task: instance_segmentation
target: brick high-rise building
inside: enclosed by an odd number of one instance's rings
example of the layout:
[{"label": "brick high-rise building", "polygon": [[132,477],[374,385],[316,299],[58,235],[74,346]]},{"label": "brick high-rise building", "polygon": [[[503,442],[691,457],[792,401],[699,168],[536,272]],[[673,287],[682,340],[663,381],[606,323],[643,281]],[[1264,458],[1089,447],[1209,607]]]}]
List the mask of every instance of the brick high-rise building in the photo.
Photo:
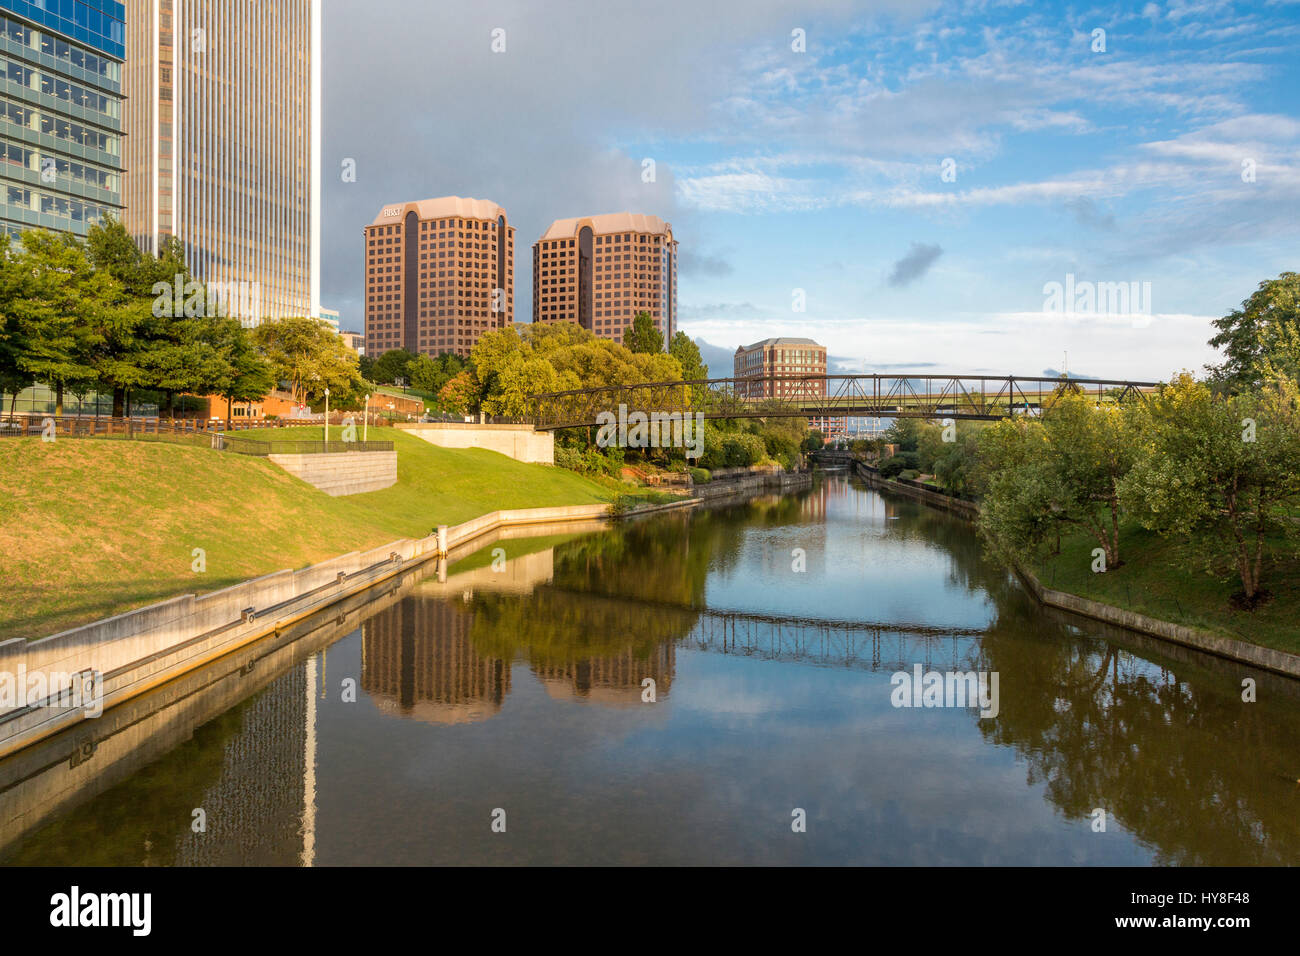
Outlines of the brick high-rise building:
[{"label": "brick high-rise building", "polygon": [[416,354],[436,355],[447,351],[466,357],[484,332],[513,324],[513,281],[514,231],[503,208],[491,201],[451,196],[385,206],[371,225],[365,227],[365,354],[376,357],[391,349],[404,348]]},{"label": "brick high-rise building", "polygon": [[[736,349],[733,375],[736,380],[736,392],[739,397],[758,400],[772,398],[814,398],[828,395],[825,378],[802,382],[789,380],[775,381],[768,376],[823,376],[827,374],[827,349],[809,338],[780,337],[767,339]],[[843,418],[819,416],[808,418],[809,428],[821,432],[829,442],[845,438],[847,421]]]},{"label": "brick high-rise building", "polygon": [[670,225],[656,216],[622,213],[556,220],[533,246],[533,322],[572,321],[604,338],[622,342],[624,332],[639,312],[648,312],[667,343],[676,331],[677,307],[677,244]]},{"label": "brick high-rise building", "polygon": [[781,337],[766,339],[748,346],[739,347],[734,356],[734,378],[748,381],[738,382],[736,389],[739,397],[757,399],[798,395],[809,396],[826,394],[824,381],[801,383],[786,381],[772,381],[768,376],[826,375],[827,369],[827,349],[810,339]]}]

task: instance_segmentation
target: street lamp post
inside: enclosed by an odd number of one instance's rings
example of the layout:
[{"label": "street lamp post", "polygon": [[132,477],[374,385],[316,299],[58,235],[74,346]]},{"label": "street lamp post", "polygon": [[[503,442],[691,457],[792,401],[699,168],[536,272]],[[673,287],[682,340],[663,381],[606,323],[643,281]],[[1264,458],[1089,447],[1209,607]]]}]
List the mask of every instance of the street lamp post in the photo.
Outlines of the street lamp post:
[{"label": "street lamp post", "polygon": [[329,401],[330,391],[327,386],[324,391],[325,399],[325,410],[324,433],[325,442],[328,444],[329,414]]}]

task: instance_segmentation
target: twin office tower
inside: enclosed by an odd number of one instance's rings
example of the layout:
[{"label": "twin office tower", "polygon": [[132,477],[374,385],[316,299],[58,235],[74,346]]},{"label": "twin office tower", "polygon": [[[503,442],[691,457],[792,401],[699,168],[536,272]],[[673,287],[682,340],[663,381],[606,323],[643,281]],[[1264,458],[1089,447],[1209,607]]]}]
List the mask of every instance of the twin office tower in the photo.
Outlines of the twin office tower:
[{"label": "twin office tower", "polygon": [[182,239],[192,274],[200,281],[257,288],[256,312],[245,319],[319,314],[321,88],[320,0],[0,0],[0,229],[18,237],[25,228],[40,227],[82,235],[108,214],[120,219],[141,248],[155,252],[170,236]]},{"label": "twin office tower", "polygon": [[[399,347],[418,354],[454,353],[467,356],[482,333],[514,322],[514,230],[503,207],[492,201],[450,196],[385,206],[365,231],[366,353],[375,356]],[[556,220],[533,245],[533,322],[574,322],[602,337],[618,341],[639,312],[648,313],[667,343],[677,329],[677,246],[670,225],[657,217],[626,212]]]}]

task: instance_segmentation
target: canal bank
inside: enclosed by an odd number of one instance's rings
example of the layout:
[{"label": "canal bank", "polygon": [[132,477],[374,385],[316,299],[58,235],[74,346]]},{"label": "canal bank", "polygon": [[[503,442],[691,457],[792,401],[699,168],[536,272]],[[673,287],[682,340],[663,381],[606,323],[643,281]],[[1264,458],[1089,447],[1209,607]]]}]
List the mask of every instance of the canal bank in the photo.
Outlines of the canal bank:
[{"label": "canal bank", "polygon": [[445,560],[454,550],[467,548],[487,535],[507,529],[590,521],[608,516],[608,504],[495,511],[452,527],[444,526],[422,539],[403,539],[363,552],[353,552],[296,571],[284,570],[202,596],[188,594],[30,642],[19,637],[0,644],[0,757],[11,754],[272,634],[342,600],[362,593],[429,560]]},{"label": "canal bank", "polygon": [[[1264,646],[1163,620],[1046,586],[1028,569],[1015,564],[1011,569],[1041,604],[1132,631],[1300,680],[1300,655]],[[957,498],[912,482],[904,482],[883,478],[876,470],[856,461],[853,470],[868,486],[901,494],[973,521],[979,517],[978,503]]]}]

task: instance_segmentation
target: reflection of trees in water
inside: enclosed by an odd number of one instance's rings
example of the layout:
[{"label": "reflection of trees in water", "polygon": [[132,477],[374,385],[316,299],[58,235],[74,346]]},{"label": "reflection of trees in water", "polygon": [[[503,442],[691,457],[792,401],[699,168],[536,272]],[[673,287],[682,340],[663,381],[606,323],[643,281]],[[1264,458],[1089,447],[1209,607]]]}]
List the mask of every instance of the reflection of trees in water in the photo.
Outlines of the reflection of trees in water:
[{"label": "reflection of trees in water", "polygon": [[1043,785],[1048,798],[1067,818],[1086,821],[1098,806],[1155,851],[1159,863],[1187,865],[1288,864],[1300,859],[1300,827],[1295,814],[1300,795],[1300,713],[1292,699],[1246,704],[1240,700],[1239,675],[1221,677],[1193,666],[1180,667],[1183,679],[1115,644],[1048,616],[1003,567],[985,556],[972,526],[945,513],[909,502],[898,505],[903,520],[892,522],[889,533],[947,551],[953,581],[988,594],[997,610],[982,642],[980,668],[1000,672],[1001,710],[996,720],[977,722],[989,741],[1011,747],[1028,765],[1028,783]]},{"label": "reflection of trees in water", "polygon": [[647,520],[633,520],[616,524],[608,531],[557,546],[554,552],[554,582],[558,587],[612,597],[620,597],[702,608],[709,570],[729,570],[738,560],[745,529],[760,525],[781,525],[797,520],[800,509],[797,499],[754,499],[726,507],[700,508],[692,512],[669,513]]},{"label": "reflection of trees in water", "polygon": [[1098,806],[1153,848],[1159,863],[1202,865],[1294,863],[1300,856],[1300,830],[1295,815],[1300,744],[1294,704],[1243,704],[1232,683],[1201,674],[1189,682],[1105,641],[1076,637],[1060,626],[1036,633],[1000,623],[983,641],[984,666],[1001,674],[1001,711],[996,721],[980,721],[980,730],[993,742],[1010,746],[1028,763],[1028,782],[1044,784],[1048,798],[1070,819],[1084,819]]},{"label": "reflection of trees in water", "polygon": [[675,643],[691,631],[699,615],[691,610],[648,606],[643,603],[543,587],[526,596],[476,592],[472,599],[473,616],[470,635],[478,654],[511,659],[518,655],[537,665],[556,666],[583,660],[629,654],[647,661],[658,657],[660,646]]},{"label": "reflection of trees in water", "polygon": [[775,497],[615,524],[607,531],[558,545],[553,552],[553,586],[543,586],[528,595],[474,594],[471,636],[479,653],[508,659],[522,655],[543,678],[567,674],[581,693],[593,675],[611,675],[600,679],[621,684],[637,673],[654,677],[662,689],[671,679],[674,666],[672,647],[695,628],[699,615],[689,608],[703,608],[709,570],[729,567],[738,559],[744,531],[756,524],[779,525],[798,519],[799,501]]}]

